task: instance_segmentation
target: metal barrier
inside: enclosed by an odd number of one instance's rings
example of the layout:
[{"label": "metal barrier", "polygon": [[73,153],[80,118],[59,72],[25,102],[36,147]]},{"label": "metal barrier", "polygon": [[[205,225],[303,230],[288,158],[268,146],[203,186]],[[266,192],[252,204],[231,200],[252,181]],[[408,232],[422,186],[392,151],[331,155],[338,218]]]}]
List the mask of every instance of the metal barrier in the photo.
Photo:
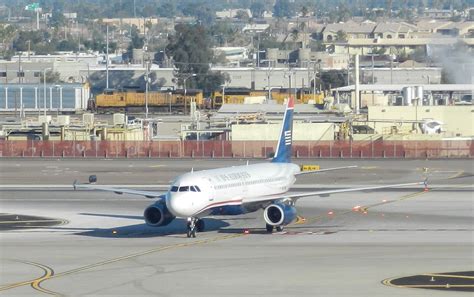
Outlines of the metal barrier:
[{"label": "metal barrier", "polygon": [[[276,147],[276,142],[256,141],[156,141],[149,142],[143,141],[10,141],[1,140],[0,145],[0,157],[42,157],[65,158],[268,158],[273,155]],[[474,154],[474,141],[470,140],[430,141],[389,141],[377,140],[375,141],[297,141],[293,143],[293,153],[296,158],[472,158]]]}]

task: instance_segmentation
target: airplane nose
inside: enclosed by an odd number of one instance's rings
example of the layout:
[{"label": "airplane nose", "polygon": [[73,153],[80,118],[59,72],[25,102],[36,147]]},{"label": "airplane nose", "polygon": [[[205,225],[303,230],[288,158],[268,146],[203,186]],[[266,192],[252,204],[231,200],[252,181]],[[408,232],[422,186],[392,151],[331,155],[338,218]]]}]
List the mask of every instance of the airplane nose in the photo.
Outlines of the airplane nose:
[{"label": "airplane nose", "polygon": [[179,217],[186,217],[190,215],[188,210],[188,206],[185,202],[186,198],[183,194],[178,194],[172,193],[174,194],[170,194],[166,202],[167,206],[169,210],[174,216]]}]

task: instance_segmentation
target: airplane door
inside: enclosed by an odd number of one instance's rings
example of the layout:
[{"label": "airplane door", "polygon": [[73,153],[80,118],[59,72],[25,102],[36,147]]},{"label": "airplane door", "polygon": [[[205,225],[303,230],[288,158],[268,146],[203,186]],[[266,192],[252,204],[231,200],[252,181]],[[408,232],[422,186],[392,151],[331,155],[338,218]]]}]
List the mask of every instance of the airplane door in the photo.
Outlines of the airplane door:
[{"label": "airplane door", "polygon": [[207,200],[210,202],[214,201],[215,197],[215,189],[213,184],[210,178],[207,179],[208,189],[208,195]]}]

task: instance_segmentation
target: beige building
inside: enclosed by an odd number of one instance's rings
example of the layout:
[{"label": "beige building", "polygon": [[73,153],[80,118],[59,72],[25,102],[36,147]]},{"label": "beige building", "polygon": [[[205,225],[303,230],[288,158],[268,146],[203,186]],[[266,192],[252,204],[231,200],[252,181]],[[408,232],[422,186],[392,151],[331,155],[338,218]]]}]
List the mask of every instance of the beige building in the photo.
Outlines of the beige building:
[{"label": "beige building", "polygon": [[471,105],[464,105],[462,106],[368,106],[368,120],[376,122],[374,126],[376,133],[385,134],[392,130],[395,125],[399,131],[410,132],[418,127],[413,122],[428,120],[435,120],[440,121],[444,124],[442,130],[445,131],[442,136],[451,137],[459,136],[464,137],[470,137],[474,136],[474,107]]},{"label": "beige building", "polygon": [[[240,124],[232,125],[231,139],[234,141],[250,141],[254,140],[267,141],[278,141],[281,125],[280,121],[275,123],[259,124]],[[311,123],[295,122],[293,126],[293,141],[310,141],[329,140],[333,140],[336,125],[333,123]]]},{"label": "beige building", "polygon": [[147,23],[151,23],[153,25],[157,25],[159,22],[158,18],[105,18],[107,19],[102,19],[102,23],[110,25],[120,28],[124,25],[132,26],[136,26],[140,33],[145,33],[145,26]]}]

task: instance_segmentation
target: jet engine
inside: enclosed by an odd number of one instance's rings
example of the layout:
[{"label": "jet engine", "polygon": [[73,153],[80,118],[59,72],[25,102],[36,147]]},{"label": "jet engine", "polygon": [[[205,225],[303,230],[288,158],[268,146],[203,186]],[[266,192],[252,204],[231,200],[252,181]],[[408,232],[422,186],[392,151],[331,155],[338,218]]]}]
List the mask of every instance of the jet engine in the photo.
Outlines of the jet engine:
[{"label": "jet engine", "polygon": [[264,213],[264,218],[267,224],[274,226],[284,226],[289,224],[293,222],[297,217],[297,212],[294,206],[281,203],[274,203],[265,208]]},{"label": "jet engine", "polygon": [[145,221],[147,225],[155,227],[164,226],[168,225],[175,218],[168,209],[165,203],[155,203],[145,209],[144,214]]}]

